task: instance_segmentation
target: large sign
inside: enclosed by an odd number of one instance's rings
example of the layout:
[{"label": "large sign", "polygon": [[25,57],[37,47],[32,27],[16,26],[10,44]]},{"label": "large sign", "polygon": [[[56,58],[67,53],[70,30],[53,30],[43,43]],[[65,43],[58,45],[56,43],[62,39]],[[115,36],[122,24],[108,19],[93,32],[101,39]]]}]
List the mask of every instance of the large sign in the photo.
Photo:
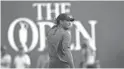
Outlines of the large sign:
[{"label": "large sign", "polygon": [[[21,17],[16,19],[12,22],[11,22],[9,27],[8,30],[8,40],[10,44],[10,46],[14,49],[12,50],[18,51],[18,48],[16,44],[15,45],[14,34],[15,36],[14,32],[15,32],[14,30],[17,25],[20,25],[20,29],[18,31],[19,36],[19,40],[21,44],[21,46],[23,46],[26,52],[31,51],[35,48],[38,42],[38,39],[40,44],[39,43],[38,51],[44,51],[44,50],[46,46],[46,36],[45,27],[46,25],[50,27],[51,27],[55,24],[52,22],[48,20],[52,20],[58,16],[59,14],[64,13],[70,13],[71,9],[70,10],[71,4],[72,3],[67,2],[65,3],[33,3],[32,5],[32,9],[36,8],[37,12],[36,11],[37,15],[37,21],[36,23],[27,17]],[[74,50],[79,50],[81,49],[80,36],[83,36],[84,38],[88,39],[91,47],[95,50],[96,50],[95,37],[95,26],[97,22],[97,20],[89,20],[89,22],[91,29],[91,36],[89,35],[87,31],[83,25],[84,24],[79,21],[75,21],[74,24],[76,28],[75,29],[75,35],[72,35],[72,37],[75,36],[75,38],[76,42],[71,44],[71,49]],[[29,35],[32,34],[32,40],[31,44],[28,49],[26,42],[27,43],[28,41],[28,35]],[[44,13],[42,13],[44,7],[46,9],[46,13]],[[28,33],[28,29],[31,29],[32,33]],[[55,16],[53,17],[52,18],[52,13]],[[54,7],[54,9],[51,9],[51,7]],[[45,14],[46,17],[43,16],[43,14]],[[30,26],[30,28],[27,27]],[[60,10],[62,11],[59,11]],[[43,20],[45,21],[42,21]],[[80,34],[81,32],[81,35]]]}]

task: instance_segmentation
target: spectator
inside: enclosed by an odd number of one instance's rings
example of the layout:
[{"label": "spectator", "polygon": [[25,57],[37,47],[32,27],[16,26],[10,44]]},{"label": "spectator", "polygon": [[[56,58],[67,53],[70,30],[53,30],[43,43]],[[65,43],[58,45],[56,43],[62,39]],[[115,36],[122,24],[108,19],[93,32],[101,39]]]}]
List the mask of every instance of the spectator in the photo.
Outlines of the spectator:
[{"label": "spectator", "polygon": [[28,56],[29,55],[24,52],[24,49],[21,45],[19,48],[19,51],[17,55],[15,56],[14,61],[15,68],[24,68],[22,69],[26,68],[29,68],[31,64],[30,57]]},{"label": "spectator", "polygon": [[7,50],[6,46],[2,46],[1,49],[1,68],[10,68],[11,66],[11,59],[12,61],[11,56],[7,51]]}]

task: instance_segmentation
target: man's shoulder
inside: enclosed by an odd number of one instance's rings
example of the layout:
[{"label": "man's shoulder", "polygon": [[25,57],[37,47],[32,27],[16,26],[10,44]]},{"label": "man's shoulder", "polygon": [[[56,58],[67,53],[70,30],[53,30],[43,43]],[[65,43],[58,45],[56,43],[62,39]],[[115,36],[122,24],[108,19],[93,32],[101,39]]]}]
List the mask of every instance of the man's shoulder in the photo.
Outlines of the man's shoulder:
[{"label": "man's shoulder", "polygon": [[63,34],[64,37],[71,37],[71,35],[70,31],[64,31]]},{"label": "man's shoulder", "polygon": [[66,30],[65,30],[62,28],[58,29],[60,31],[58,32],[64,35],[70,35],[70,31]]}]

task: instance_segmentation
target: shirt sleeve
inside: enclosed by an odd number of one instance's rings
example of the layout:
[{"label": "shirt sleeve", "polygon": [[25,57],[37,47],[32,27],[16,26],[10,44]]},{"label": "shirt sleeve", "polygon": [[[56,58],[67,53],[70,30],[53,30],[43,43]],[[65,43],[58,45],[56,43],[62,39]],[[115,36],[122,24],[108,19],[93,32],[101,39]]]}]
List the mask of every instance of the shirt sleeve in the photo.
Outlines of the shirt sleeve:
[{"label": "shirt sleeve", "polygon": [[65,32],[63,36],[63,42],[62,40],[63,49],[66,50],[70,48],[71,36],[69,33],[70,32]]}]

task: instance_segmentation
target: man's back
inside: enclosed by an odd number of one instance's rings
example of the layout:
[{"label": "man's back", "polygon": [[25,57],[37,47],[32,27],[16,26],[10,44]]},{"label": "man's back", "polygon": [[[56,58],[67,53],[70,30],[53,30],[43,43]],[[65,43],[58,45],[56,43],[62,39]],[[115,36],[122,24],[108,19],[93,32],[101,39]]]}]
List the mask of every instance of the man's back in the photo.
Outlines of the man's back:
[{"label": "man's back", "polygon": [[48,47],[49,45],[48,49],[49,47],[49,52],[50,58],[54,57],[52,58],[58,58],[57,53],[58,47],[60,44],[62,40],[62,36],[64,32],[65,31],[61,28],[54,27],[56,28],[53,28],[49,31],[48,36],[48,40],[47,38],[48,42]]},{"label": "man's back", "polygon": [[67,30],[63,30],[65,29],[58,27],[54,27],[49,31],[48,36],[47,38],[48,42],[49,53],[50,61],[59,61],[58,65],[60,63],[61,65],[61,62],[65,64],[65,62],[66,64],[69,58],[67,56],[68,52],[66,52],[68,49],[68,47],[70,43],[71,37],[69,33],[68,34]]}]

